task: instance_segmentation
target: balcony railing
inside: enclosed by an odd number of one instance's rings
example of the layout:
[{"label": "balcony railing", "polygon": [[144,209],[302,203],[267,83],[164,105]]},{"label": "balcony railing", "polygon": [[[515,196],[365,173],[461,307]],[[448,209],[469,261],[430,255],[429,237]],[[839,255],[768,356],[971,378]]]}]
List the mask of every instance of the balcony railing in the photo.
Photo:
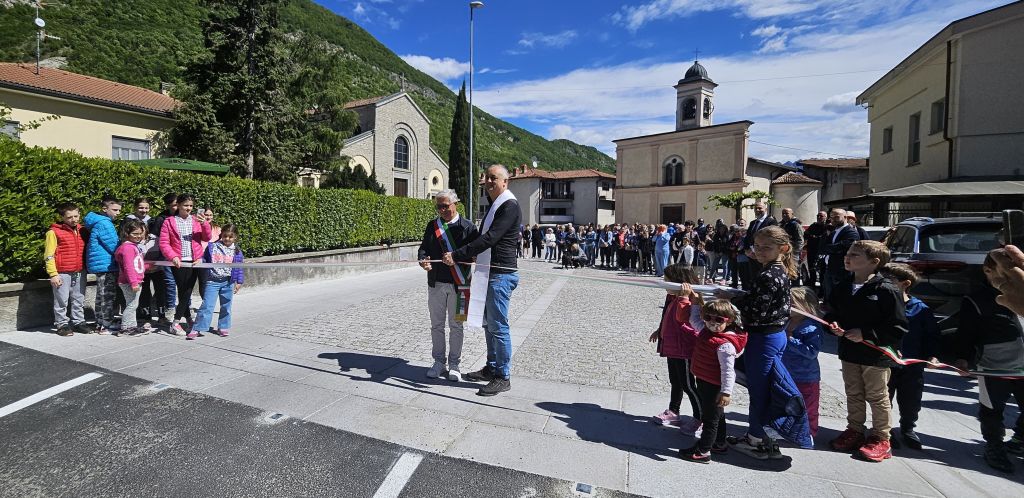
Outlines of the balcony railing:
[{"label": "balcony railing", "polygon": [[542,192],[542,199],[547,200],[574,200],[574,192]]}]

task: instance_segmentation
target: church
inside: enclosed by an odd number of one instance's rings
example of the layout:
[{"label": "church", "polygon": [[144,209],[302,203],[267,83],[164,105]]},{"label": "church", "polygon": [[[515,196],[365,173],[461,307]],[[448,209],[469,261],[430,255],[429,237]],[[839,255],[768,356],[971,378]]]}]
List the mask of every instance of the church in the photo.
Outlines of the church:
[{"label": "church", "polygon": [[[616,140],[616,223],[674,223],[702,218],[709,222],[721,218],[730,224],[735,222],[735,213],[729,209],[715,209],[708,201],[708,196],[739,191],[761,190],[771,193],[782,206],[774,207],[776,217],[781,207],[792,207],[802,219],[814,219],[821,183],[800,174],[798,168],[749,157],[748,152],[749,129],[753,122],[748,120],[714,124],[714,92],[717,85],[709,76],[705,66],[695,61],[676,85],[675,131]],[[750,219],[753,210],[744,210],[745,219]]]}]

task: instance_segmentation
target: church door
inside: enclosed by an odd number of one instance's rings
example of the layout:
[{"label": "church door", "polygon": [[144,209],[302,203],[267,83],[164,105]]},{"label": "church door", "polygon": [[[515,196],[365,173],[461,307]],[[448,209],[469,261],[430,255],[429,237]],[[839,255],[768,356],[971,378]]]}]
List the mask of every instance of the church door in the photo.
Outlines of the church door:
[{"label": "church door", "polygon": [[393,195],[396,197],[408,197],[408,179],[394,179],[394,188]]},{"label": "church door", "polygon": [[676,204],[672,205],[660,205],[660,223],[667,225],[670,223],[682,223],[684,220],[685,204]]}]

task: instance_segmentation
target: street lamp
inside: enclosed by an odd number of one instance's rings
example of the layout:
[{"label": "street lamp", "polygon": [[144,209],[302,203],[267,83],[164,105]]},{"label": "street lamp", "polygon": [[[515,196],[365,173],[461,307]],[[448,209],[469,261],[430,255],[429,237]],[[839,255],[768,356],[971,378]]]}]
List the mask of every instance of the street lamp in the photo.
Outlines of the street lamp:
[{"label": "street lamp", "polygon": [[470,11],[470,57],[469,80],[469,102],[470,108],[469,125],[469,147],[468,184],[468,203],[467,210],[468,220],[472,222],[474,217],[475,206],[473,202],[473,194],[475,186],[474,142],[474,122],[473,99],[473,78],[474,74],[473,39],[473,30],[474,10],[484,6],[483,2],[479,1],[473,1],[469,3]]}]

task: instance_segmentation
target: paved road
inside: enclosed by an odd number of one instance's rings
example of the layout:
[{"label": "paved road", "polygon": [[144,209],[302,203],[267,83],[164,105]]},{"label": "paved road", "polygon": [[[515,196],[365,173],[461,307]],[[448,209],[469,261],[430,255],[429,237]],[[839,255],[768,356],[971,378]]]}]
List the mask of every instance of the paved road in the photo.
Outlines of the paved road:
[{"label": "paved road", "polygon": [[[582,496],[573,492],[574,483],[432,454],[308,422],[288,418],[269,422],[267,412],[224,400],[177,389],[154,390],[154,383],[5,343],[0,343],[0,410],[48,388],[98,371],[102,376],[0,418],[0,483],[0,496],[344,496],[359,497],[380,496],[389,489],[407,497],[440,496],[479,497]],[[595,489],[590,496],[629,496],[621,493]]]}]

